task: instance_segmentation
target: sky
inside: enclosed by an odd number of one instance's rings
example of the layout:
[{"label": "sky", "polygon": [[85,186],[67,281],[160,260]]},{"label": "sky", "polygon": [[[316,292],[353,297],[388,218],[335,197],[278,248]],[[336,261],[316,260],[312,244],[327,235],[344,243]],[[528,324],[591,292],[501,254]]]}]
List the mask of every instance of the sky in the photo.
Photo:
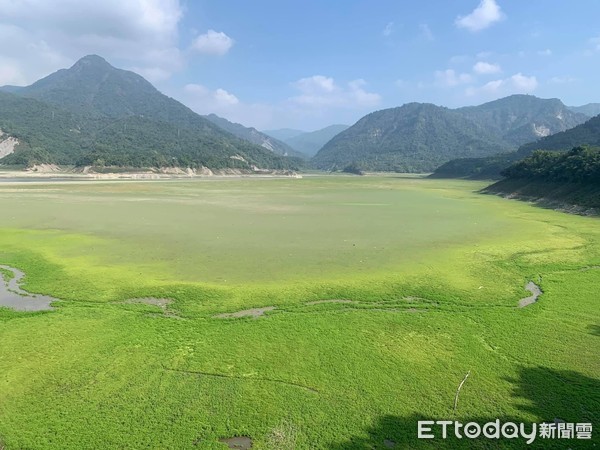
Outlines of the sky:
[{"label": "sky", "polygon": [[518,93],[561,99],[568,106],[600,101],[598,78],[600,71],[600,1],[594,0],[452,0],[100,0],[0,0],[0,84],[26,85],[61,68],[67,68],[87,54],[98,54],[115,66],[140,73],[163,92],[202,114],[212,113],[257,129],[293,128],[310,131],[337,123],[352,124],[369,112],[417,101],[452,107],[477,104]]}]

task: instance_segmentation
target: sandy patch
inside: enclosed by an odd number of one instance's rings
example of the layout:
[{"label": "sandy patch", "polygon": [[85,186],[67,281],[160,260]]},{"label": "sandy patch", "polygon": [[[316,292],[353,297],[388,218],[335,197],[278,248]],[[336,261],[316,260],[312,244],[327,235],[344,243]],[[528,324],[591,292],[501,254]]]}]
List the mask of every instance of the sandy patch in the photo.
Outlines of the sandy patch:
[{"label": "sandy patch", "polygon": [[322,300],[307,302],[306,305],[314,305],[332,303],[346,304],[351,303],[356,303],[358,302],[346,299],[334,299],[330,300]]},{"label": "sandy patch", "polygon": [[542,293],[540,287],[531,281],[525,285],[525,289],[529,291],[532,295],[528,297],[524,298],[519,301],[518,307],[521,308],[525,307],[536,302],[538,298]]},{"label": "sandy patch", "polygon": [[224,313],[216,315],[213,317],[226,319],[227,318],[236,318],[249,317],[258,318],[262,316],[267,312],[272,311],[277,308],[273,306],[268,306],[270,307],[256,308],[238,311],[233,313]]},{"label": "sandy patch", "polygon": [[221,439],[218,441],[227,445],[230,449],[247,450],[252,448],[253,443],[251,438],[244,436],[239,436],[241,437],[236,437]]}]

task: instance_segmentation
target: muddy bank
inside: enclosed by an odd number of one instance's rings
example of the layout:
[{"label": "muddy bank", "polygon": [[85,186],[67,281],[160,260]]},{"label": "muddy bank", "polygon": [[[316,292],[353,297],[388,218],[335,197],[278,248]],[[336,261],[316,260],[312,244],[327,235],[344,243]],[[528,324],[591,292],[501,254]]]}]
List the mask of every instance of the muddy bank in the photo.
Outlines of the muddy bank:
[{"label": "muddy bank", "polygon": [[12,277],[7,282],[5,274],[1,274],[0,279],[0,307],[6,307],[18,311],[36,311],[53,310],[51,303],[59,300],[48,296],[31,294],[21,289],[20,283],[25,275],[22,271],[5,265],[0,265],[0,269],[12,273]]},{"label": "muddy bank", "polygon": [[258,318],[262,316],[267,312],[272,311],[276,309],[273,305],[268,307],[256,308],[234,312],[235,313],[225,313],[219,314],[213,317],[224,319],[231,318],[236,318],[249,317]]},{"label": "muddy bank", "polygon": [[89,166],[85,167],[64,167],[47,164],[39,164],[24,170],[0,170],[0,179],[39,179],[43,180],[57,178],[73,180],[138,180],[208,178],[242,178],[246,177],[253,178],[303,178],[298,173],[289,170],[237,169],[228,168],[212,170],[204,167],[196,169],[175,167],[130,169],[117,167],[97,168]]},{"label": "muddy bank", "polygon": [[530,282],[526,284],[525,289],[529,291],[532,295],[528,297],[521,299],[518,305],[520,309],[536,302],[539,297],[542,293],[540,287],[534,283],[530,281]]}]

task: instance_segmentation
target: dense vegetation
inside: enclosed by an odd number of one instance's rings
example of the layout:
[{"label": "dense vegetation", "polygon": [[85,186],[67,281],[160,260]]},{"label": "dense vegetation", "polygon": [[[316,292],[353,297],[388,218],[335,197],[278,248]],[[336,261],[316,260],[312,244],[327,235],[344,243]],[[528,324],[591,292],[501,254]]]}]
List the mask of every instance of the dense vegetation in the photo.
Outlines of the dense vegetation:
[{"label": "dense vegetation", "polygon": [[480,105],[460,108],[456,111],[488,130],[492,130],[495,134],[515,148],[522,144],[536,140],[543,136],[567,130],[588,120],[590,116],[573,112],[558,99],[543,99],[530,95],[513,95]]},{"label": "dense vegetation", "polygon": [[125,165],[129,167],[172,166],[223,168],[249,168],[253,165],[263,168],[297,168],[302,163],[296,158],[284,158],[262,147],[236,137],[174,100],[162,94],[138,74],[113,68],[99,56],[84,57],[68,70],[61,70],[25,88],[9,89],[14,93],[0,92],[0,129],[18,138],[21,143],[15,153],[2,159],[2,164],[22,164],[51,163],[73,165],[87,164]]},{"label": "dense vegetation", "polygon": [[536,151],[530,156],[515,163],[501,172],[506,178],[486,188],[484,192],[509,196],[538,202],[550,207],[568,210],[575,213],[596,214],[600,213],[600,148],[577,147],[567,152]]},{"label": "dense vegetation", "polygon": [[565,153],[538,150],[530,156],[503,170],[502,175],[508,178],[525,179],[535,179],[547,181],[568,182],[574,182],[586,184],[600,184],[600,148],[576,147]]},{"label": "dense vegetation", "polygon": [[[461,449],[525,448],[524,439],[486,440],[454,439],[418,440],[417,420],[512,421],[526,424],[555,421],[599,423],[600,417],[600,383],[598,287],[600,283],[600,230],[597,219],[577,217],[475,193],[484,183],[397,177],[328,176],[299,179],[247,179],[200,182],[2,183],[0,213],[0,263],[26,272],[24,289],[60,298],[53,311],[27,313],[0,308],[0,446],[7,450],[154,449],[227,450],[218,439],[249,435],[256,450]],[[597,448],[600,441],[594,425],[593,440],[536,439],[532,448]],[[217,319],[218,314],[271,306],[277,307],[260,318]],[[538,302],[519,310],[517,302],[530,294],[522,287],[532,279],[544,290]],[[126,300],[150,297],[172,299],[166,307]],[[457,386],[468,371],[472,373],[462,388],[457,410],[452,410]]]},{"label": "dense vegetation", "polygon": [[548,150],[564,152],[575,147],[584,145],[595,146],[600,146],[600,116],[596,116],[583,123],[571,129],[548,136],[522,146],[515,152],[488,157],[466,160],[457,160],[451,161],[441,166],[434,172],[434,176],[443,177],[499,178],[502,170],[507,169],[510,165],[531,155],[535,150]]},{"label": "dense vegetation", "polygon": [[[366,170],[422,172],[431,171],[449,161],[458,158],[462,160],[441,169],[443,173],[467,172],[471,169],[477,171],[479,177],[488,175],[487,162],[480,163],[472,159],[510,152],[518,146],[546,134],[559,132],[581,123],[587,119],[585,115],[572,112],[556,98],[547,100],[527,95],[515,95],[481,105],[453,110],[432,105],[414,103],[391,109],[376,112],[366,116],[349,129],[341,133],[324,146],[314,159],[314,164],[317,168],[339,170],[352,163],[362,164]],[[498,160],[494,158],[489,163],[498,164]]]},{"label": "dense vegetation", "polygon": [[431,171],[444,162],[457,157],[478,156],[506,151],[508,146],[483,128],[454,111],[430,104],[411,103],[400,107],[374,112],[364,117],[351,127],[331,139],[317,154],[313,159],[313,163],[317,168],[331,170],[340,170],[353,163],[360,163],[368,170],[407,172],[424,172]]},{"label": "dense vegetation", "polygon": [[226,119],[213,114],[205,115],[204,117],[216,125],[241,139],[263,147],[279,155],[296,157],[301,158],[306,158],[305,154],[297,151],[287,144],[277,139],[267,135],[251,127],[246,127],[238,123],[231,122]]}]

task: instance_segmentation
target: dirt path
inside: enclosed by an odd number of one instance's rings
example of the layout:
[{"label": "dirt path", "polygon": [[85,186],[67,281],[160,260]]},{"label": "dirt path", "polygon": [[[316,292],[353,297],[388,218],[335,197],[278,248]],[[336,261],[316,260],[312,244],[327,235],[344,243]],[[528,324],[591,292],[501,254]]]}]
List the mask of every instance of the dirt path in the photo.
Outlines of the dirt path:
[{"label": "dirt path", "polygon": [[0,307],[7,307],[19,311],[35,311],[52,310],[51,303],[57,299],[47,296],[31,294],[21,289],[20,284],[25,275],[22,271],[5,265],[0,265],[0,269],[11,272],[13,276],[10,280],[6,281],[4,276],[0,276]]},{"label": "dirt path", "polygon": [[528,297],[521,299],[518,305],[520,309],[536,302],[538,298],[542,293],[540,287],[533,282],[531,280],[524,288],[529,291],[532,295]]}]

